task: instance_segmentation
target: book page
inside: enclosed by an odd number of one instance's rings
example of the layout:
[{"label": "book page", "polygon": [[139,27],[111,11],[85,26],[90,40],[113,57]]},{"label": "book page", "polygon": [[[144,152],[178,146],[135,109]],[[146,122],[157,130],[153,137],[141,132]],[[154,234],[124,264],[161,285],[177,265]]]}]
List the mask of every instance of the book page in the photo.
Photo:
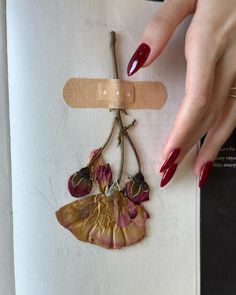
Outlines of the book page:
[{"label": "book page", "polygon": [[[134,117],[139,123],[129,131],[140,153],[144,175],[151,188],[150,200],[144,204],[151,216],[147,223],[147,237],[138,244],[119,250],[109,250],[77,240],[71,233],[59,225],[55,217],[55,211],[64,205],[74,201],[67,189],[67,180],[70,175],[85,165],[90,151],[102,145],[109,131],[114,114],[104,109],[72,109],[65,104],[62,94],[64,84],[70,77],[111,78],[112,74],[109,33],[112,29],[117,32],[117,54],[120,78],[127,79],[126,68],[147,20],[161,4],[135,0],[67,1],[58,0],[22,1],[10,0],[8,6],[8,44],[11,127],[11,140],[13,192],[15,276],[17,295],[33,294],[38,295],[90,294],[105,295],[135,294],[188,295],[198,294],[198,232],[199,218],[198,213],[199,193],[192,169],[196,148],[191,151],[179,168],[172,182],[163,189],[159,188],[160,177],[158,170],[161,158],[161,152],[183,94],[185,69],[184,48],[184,37],[189,18],[180,26],[163,53],[153,65],[138,72],[130,80],[162,81],[167,88],[168,101],[162,110],[138,110],[128,111],[127,122],[131,122]],[[115,167],[119,162],[117,149],[115,144],[113,158],[111,150],[108,151],[108,160]],[[135,171],[135,165],[130,150],[126,156],[128,162],[124,169],[127,176],[130,172],[129,165]]]},{"label": "book page", "polygon": [[0,145],[0,240],[1,238],[0,247],[0,293],[7,295],[14,295],[14,281],[13,258],[13,243],[12,220],[12,202],[11,191],[10,146],[10,138],[8,98],[7,66],[7,51],[6,28],[6,8],[5,1],[0,1],[0,134],[1,138]]}]

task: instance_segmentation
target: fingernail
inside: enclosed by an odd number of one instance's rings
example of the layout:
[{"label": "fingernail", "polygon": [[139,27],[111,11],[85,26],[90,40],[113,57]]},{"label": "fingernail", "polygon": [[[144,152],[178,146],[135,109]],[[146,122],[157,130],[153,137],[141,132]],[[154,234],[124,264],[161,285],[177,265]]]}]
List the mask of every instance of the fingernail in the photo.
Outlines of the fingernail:
[{"label": "fingernail", "polygon": [[206,163],[202,165],[200,172],[199,179],[199,187],[202,188],[206,182],[207,179],[209,174],[212,167],[212,161],[210,161],[206,162]]},{"label": "fingernail", "polygon": [[177,158],[179,154],[181,149],[179,148],[175,148],[177,149],[173,149],[169,154],[167,158],[163,164],[160,169],[160,173],[164,172],[167,169],[174,163]]},{"label": "fingernail", "polygon": [[175,173],[176,170],[178,165],[179,164],[175,163],[173,164],[167,169],[165,171],[163,175],[160,183],[160,187],[164,187],[172,178]]},{"label": "fingernail", "polygon": [[137,48],[137,49],[130,60],[127,68],[127,72],[128,76],[130,76],[132,75],[140,69],[147,59],[149,55],[151,50],[149,46],[147,44],[143,43]]}]

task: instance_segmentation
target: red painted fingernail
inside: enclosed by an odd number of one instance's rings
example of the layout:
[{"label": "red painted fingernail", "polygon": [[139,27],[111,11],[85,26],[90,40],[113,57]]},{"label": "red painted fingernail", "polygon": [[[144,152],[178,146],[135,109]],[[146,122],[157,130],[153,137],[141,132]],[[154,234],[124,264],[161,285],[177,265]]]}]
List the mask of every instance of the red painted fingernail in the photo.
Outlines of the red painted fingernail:
[{"label": "red painted fingernail", "polygon": [[199,179],[199,187],[202,188],[206,182],[207,179],[209,174],[212,167],[212,163],[214,162],[211,161],[210,161],[206,162],[206,163],[202,165],[200,172]]},{"label": "red painted fingernail", "polygon": [[181,149],[179,148],[175,148],[177,149],[173,149],[169,154],[168,157],[163,164],[160,169],[160,173],[165,171],[167,169],[174,163],[177,158],[179,154]]},{"label": "red painted fingernail", "polygon": [[143,43],[137,48],[137,49],[130,60],[127,68],[127,72],[128,76],[130,76],[132,75],[140,69],[147,59],[149,55],[151,50],[149,46],[147,44]]},{"label": "red painted fingernail", "polygon": [[176,163],[172,164],[168,169],[167,168],[163,174],[160,184],[160,187],[164,187],[172,178],[175,173],[176,170],[178,165],[179,164]]}]

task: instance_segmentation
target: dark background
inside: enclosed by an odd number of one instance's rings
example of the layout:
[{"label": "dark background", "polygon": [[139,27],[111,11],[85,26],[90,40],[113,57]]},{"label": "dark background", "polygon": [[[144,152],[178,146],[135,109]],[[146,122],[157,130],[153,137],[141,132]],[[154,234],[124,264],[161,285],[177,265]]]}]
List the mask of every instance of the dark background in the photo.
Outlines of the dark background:
[{"label": "dark background", "polygon": [[236,166],[236,129],[232,135],[222,148],[214,164],[206,184],[201,191],[201,295],[236,295]]},{"label": "dark background", "polygon": [[[236,166],[236,153],[236,129],[232,135],[221,150],[214,164],[206,184],[201,191],[201,225],[200,229],[201,261],[201,295],[236,295]],[[154,1],[163,2],[163,0],[152,0]]]}]

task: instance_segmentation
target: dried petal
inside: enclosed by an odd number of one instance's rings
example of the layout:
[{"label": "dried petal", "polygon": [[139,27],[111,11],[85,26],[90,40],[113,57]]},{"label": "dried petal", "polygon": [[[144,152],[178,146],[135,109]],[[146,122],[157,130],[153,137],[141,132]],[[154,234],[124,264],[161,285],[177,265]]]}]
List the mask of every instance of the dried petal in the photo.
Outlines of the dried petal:
[{"label": "dried petal", "polygon": [[59,223],[68,229],[80,240],[95,244],[107,248],[117,249],[125,246],[129,246],[143,239],[146,235],[145,223],[147,218],[149,217],[147,212],[143,206],[135,204],[120,192],[116,191],[112,196],[107,196],[103,194],[92,195],[87,198],[78,200],[62,207],[56,213]]},{"label": "dried petal", "polygon": [[[89,162],[94,158],[101,149],[102,148],[98,148],[93,150],[90,152],[89,158]],[[100,160],[100,163],[98,164],[102,165],[104,163],[100,155],[98,159],[99,160],[94,161],[96,162]]]},{"label": "dried petal", "polygon": [[140,203],[149,200],[149,192],[150,190],[148,185],[145,181],[143,175],[139,172],[128,182],[125,185],[125,192],[128,197],[133,201],[136,203]]},{"label": "dried petal", "polygon": [[[114,199],[114,209],[116,224],[121,227],[126,226],[130,223],[131,219],[135,218],[136,217],[138,212],[137,207],[132,201],[127,198],[122,197],[117,197],[115,198]],[[115,194],[117,193],[115,192],[114,192]]]},{"label": "dried petal", "polygon": [[70,176],[69,180],[68,181],[68,189],[71,195],[75,197],[81,197],[88,194],[91,191],[92,187],[92,181],[90,178],[90,173],[88,168],[86,167],[84,167],[77,172]]},{"label": "dried petal", "polygon": [[[91,178],[94,179],[94,177],[95,169],[100,166],[105,165],[104,158],[103,160],[102,153],[98,158],[90,167]],[[90,152],[89,158],[89,162],[94,158],[101,149],[102,148],[98,148],[93,150]]]},{"label": "dried petal", "polygon": [[109,184],[112,178],[112,172],[111,168],[109,164],[105,164],[107,165],[101,165],[96,167],[94,171],[94,179],[97,183],[99,187],[101,192],[103,192],[105,191],[105,187]]}]

